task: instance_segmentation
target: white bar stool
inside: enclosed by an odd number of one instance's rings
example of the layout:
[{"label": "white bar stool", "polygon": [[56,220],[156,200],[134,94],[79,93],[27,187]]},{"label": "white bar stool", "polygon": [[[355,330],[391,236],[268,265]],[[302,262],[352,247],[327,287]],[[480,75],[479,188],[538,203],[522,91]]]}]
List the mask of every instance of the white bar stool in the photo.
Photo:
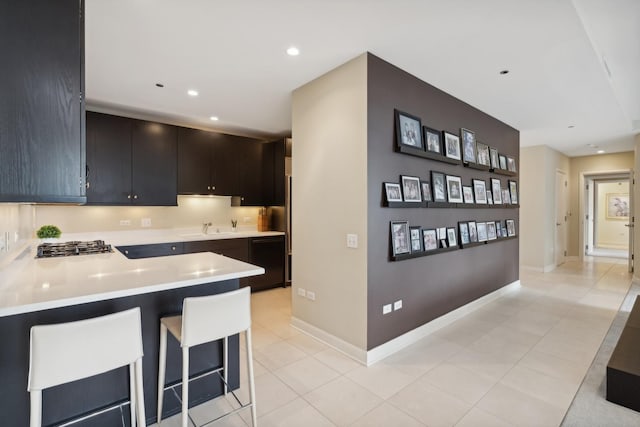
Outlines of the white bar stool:
[{"label": "white bar stool", "polygon": [[80,321],[57,324],[32,326],[30,336],[30,359],[28,385],[27,389],[30,393],[30,427],[40,427],[42,422],[42,390],[51,387],[99,374],[124,366],[129,365],[130,389],[131,425],[136,426],[136,413],[139,426],[146,426],[145,416],[142,371],[143,346],[142,341],[140,308],[136,308],[112,314]]},{"label": "white bar stool", "polygon": [[159,359],[158,390],[157,421],[160,425],[162,412],[166,364],[167,330],[179,341],[182,348],[182,427],[188,427],[188,418],[189,347],[213,341],[224,338],[222,377],[224,384],[224,392],[227,393],[227,382],[228,341],[227,337],[245,331],[250,403],[243,405],[237,409],[217,418],[216,420],[234,413],[251,406],[252,426],[257,427],[257,417],[255,401],[255,386],[254,382],[251,337],[250,288],[246,287],[237,290],[211,296],[184,298],[182,316],[165,317],[161,319]]}]

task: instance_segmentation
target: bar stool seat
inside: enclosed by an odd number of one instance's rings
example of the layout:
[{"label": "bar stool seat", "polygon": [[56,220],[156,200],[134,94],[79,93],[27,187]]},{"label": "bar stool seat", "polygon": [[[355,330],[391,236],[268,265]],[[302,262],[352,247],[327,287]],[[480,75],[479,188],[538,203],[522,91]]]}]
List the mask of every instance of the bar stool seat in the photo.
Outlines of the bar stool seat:
[{"label": "bar stool seat", "polygon": [[197,345],[223,339],[223,355],[222,378],[224,385],[224,394],[228,393],[228,377],[227,373],[228,359],[228,337],[245,331],[247,364],[250,402],[244,405],[236,398],[241,407],[219,417],[215,420],[235,413],[246,408],[251,408],[253,426],[257,427],[257,421],[251,340],[250,287],[247,287],[211,296],[184,298],[182,315],[160,318],[160,337],[158,387],[157,422],[161,422],[165,384],[166,357],[167,347],[167,330],[178,340],[182,349],[182,394],[181,398],[182,412],[182,427],[188,427],[189,348]]},{"label": "bar stool seat", "polygon": [[30,393],[30,427],[40,427],[42,423],[42,390],[48,388],[106,372],[124,366],[129,366],[130,390],[131,425],[136,426],[136,414],[138,426],[146,426],[142,372],[143,345],[142,341],[140,308],[136,308],[112,314],[79,321],[57,324],[32,326],[30,333],[30,356],[28,385],[27,389]]}]

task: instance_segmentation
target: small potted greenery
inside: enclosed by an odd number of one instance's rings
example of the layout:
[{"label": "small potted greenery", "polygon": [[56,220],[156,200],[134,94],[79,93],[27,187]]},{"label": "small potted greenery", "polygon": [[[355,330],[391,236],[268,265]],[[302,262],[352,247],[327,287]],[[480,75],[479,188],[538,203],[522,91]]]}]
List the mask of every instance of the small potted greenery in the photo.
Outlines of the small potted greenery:
[{"label": "small potted greenery", "polygon": [[56,241],[61,235],[61,230],[57,226],[53,225],[44,225],[38,229],[36,233],[38,238],[42,239],[43,242],[49,242]]}]

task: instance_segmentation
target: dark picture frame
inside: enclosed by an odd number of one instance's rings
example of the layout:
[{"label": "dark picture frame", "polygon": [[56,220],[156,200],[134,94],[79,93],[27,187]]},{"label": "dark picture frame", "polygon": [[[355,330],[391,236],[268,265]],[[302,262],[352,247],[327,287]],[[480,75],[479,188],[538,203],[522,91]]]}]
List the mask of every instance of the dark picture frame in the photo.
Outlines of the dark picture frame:
[{"label": "dark picture frame", "polygon": [[469,232],[470,242],[474,243],[479,241],[478,240],[477,229],[477,225],[475,221],[470,221],[468,222]]},{"label": "dark picture frame", "polygon": [[476,163],[476,141],[474,132],[464,128],[460,128],[460,136],[462,143],[462,158],[463,162],[468,163]]},{"label": "dark picture frame", "polygon": [[447,228],[447,239],[448,247],[453,247],[458,246],[456,229],[452,227],[451,228]]},{"label": "dark picture frame", "polygon": [[493,203],[497,205],[499,204],[503,204],[502,195],[502,190],[501,183],[500,179],[494,178],[490,178],[491,184],[491,189],[493,197]]},{"label": "dark picture frame", "polygon": [[419,203],[422,202],[420,179],[419,177],[401,175],[401,182],[402,186],[403,198],[405,202]]},{"label": "dark picture frame", "polygon": [[457,160],[461,160],[461,153],[460,140],[459,136],[443,130],[443,138],[444,152],[446,157]]},{"label": "dark picture frame", "polygon": [[477,146],[477,163],[485,166],[490,167],[490,156],[489,149],[488,145],[484,144],[485,143],[478,142],[476,146]]},{"label": "dark picture frame", "polygon": [[410,244],[409,225],[408,221],[391,221],[390,225],[391,239],[392,253],[395,257],[397,255],[410,253]]},{"label": "dark picture frame", "polygon": [[461,177],[457,176],[450,175],[446,175],[447,196],[449,203],[463,203],[463,194]]},{"label": "dark picture frame", "polygon": [[426,126],[423,126],[423,133],[425,144],[426,151],[439,154],[442,154],[442,145],[441,132],[437,130],[430,128]]},{"label": "dark picture frame", "polygon": [[423,241],[423,245],[424,251],[434,250],[438,248],[438,243],[437,234],[435,229],[422,229]]},{"label": "dark picture frame", "polygon": [[458,225],[459,229],[460,243],[461,244],[463,245],[471,243],[470,239],[468,223],[466,222],[460,222]]},{"label": "dark picture frame", "polygon": [[476,224],[477,228],[478,238],[478,242],[484,242],[488,240],[487,231],[487,226],[486,222],[479,222]]},{"label": "dark picture frame", "polygon": [[487,204],[489,205],[493,205],[493,198],[491,190],[486,190],[486,194]]},{"label": "dark picture frame", "polygon": [[432,194],[434,202],[447,202],[446,181],[444,173],[433,171],[431,171]]},{"label": "dark picture frame", "polygon": [[498,169],[500,168],[499,159],[499,153],[497,149],[493,147],[489,147],[490,154],[491,166],[490,167],[494,169]]},{"label": "dark picture frame", "polygon": [[474,202],[473,187],[471,186],[464,186],[463,184],[463,195],[464,203],[467,204],[473,204]]},{"label": "dark picture frame", "polygon": [[474,190],[474,198],[476,204],[487,204],[486,187],[486,183],[484,180],[476,179],[472,179],[472,182]]},{"label": "dark picture frame", "polygon": [[517,182],[509,179],[508,183],[510,195],[511,203],[515,205],[519,204],[518,203],[518,199]]},{"label": "dark picture frame", "polygon": [[507,157],[507,165],[508,171],[515,172],[513,173],[517,172],[516,163],[515,158],[508,156]]},{"label": "dark picture frame", "polygon": [[411,253],[423,252],[421,226],[409,226],[410,235],[411,249]]},{"label": "dark picture frame", "polygon": [[516,236],[515,220],[511,219],[507,219],[506,221],[507,235],[508,237],[512,237]]},{"label": "dark picture frame", "polygon": [[384,182],[386,202],[403,202],[401,187],[399,183]]},{"label": "dark picture frame", "polygon": [[508,188],[503,188],[502,191],[502,196],[503,204],[511,204],[510,192]]},{"label": "dark picture frame", "polygon": [[495,240],[497,239],[496,226],[495,222],[491,221],[490,221],[486,223],[487,235],[487,239],[488,241]]},{"label": "dark picture frame", "polygon": [[432,199],[431,186],[429,181],[421,181],[422,197],[422,198],[424,202],[428,202],[432,201]]},{"label": "dark picture frame", "polygon": [[500,169],[505,170],[507,170],[507,159],[505,155],[499,155],[499,163]]},{"label": "dark picture frame", "polygon": [[401,111],[396,109],[395,111],[396,139],[398,147],[403,146],[409,147],[420,150],[424,150],[424,143],[422,137],[422,130],[421,119],[418,117]]}]

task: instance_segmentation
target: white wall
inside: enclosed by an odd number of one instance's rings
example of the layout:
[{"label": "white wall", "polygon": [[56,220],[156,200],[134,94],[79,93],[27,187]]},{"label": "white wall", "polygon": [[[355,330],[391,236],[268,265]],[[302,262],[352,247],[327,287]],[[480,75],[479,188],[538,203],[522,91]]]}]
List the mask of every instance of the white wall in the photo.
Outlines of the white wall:
[{"label": "white wall", "polygon": [[29,205],[9,204],[0,204],[0,266],[5,261],[9,260],[15,253],[15,251],[23,247],[24,243],[32,237],[34,232],[34,215],[33,206]]},{"label": "white wall", "polygon": [[626,194],[628,197],[629,189],[629,185],[628,181],[608,182],[596,182],[596,192],[597,198],[596,202],[595,229],[595,247],[615,249],[627,249],[629,241],[628,238],[628,216],[623,219],[619,218],[611,218],[607,216],[607,195]]},{"label": "white wall", "polygon": [[[367,82],[366,55],[362,55],[294,91],[292,102],[292,137],[295,142],[295,153],[292,166],[295,181],[293,187],[293,298],[292,311],[293,317],[356,348],[366,350],[367,318],[367,258],[366,254],[367,206],[366,200],[367,178]],[[356,233],[359,237],[359,249],[346,249],[346,233]],[[301,288],[315,293],[315,302],[298,296],[296,292]]]}]

